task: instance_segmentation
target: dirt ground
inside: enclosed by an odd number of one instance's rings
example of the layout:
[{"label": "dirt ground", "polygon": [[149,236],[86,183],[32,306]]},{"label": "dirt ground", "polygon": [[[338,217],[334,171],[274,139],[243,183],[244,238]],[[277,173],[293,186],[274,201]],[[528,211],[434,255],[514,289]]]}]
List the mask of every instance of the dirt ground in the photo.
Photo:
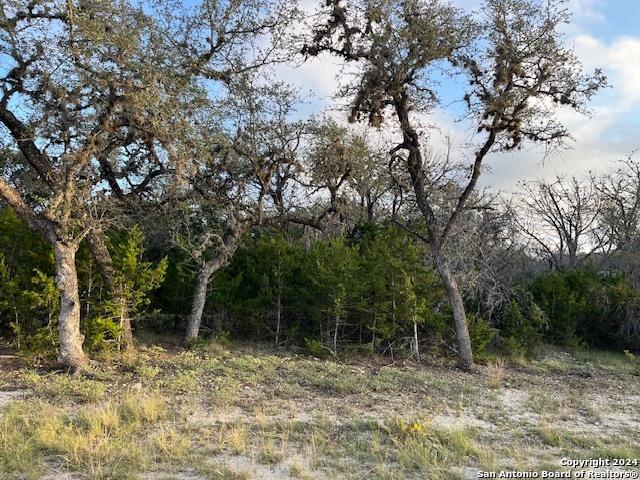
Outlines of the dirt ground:
[{"label": "dirt ground", "polygon": [[[261,353],[236,352],[227,358],[257,359],[255,366],[225,374],[202,375],[193,387],[180,392],[164,379],[166,367],[154,382],[155,388],[166,388],[167,395],[179,395],[182,405],[188,405],[182,427],[201,436],[232,426],[249,429],[247,447],[240,453],[221,447],[209,454],[205,461],[245,474],[236,478],[263,479],[306,478],[404,478],[395,472],[397,460],[389,453],[384,476],[379,465],[370,465],[347,446],[326,447],[321,454],[328,456],[325,461],[314,461],[308,433],[322,429],[326,438],[339,444],[342,431],[365,451],[372,439],[368,424],[387,425],[393,419],[421,422],[436,431],[467,432],[476,446],[475,453],[458,460],[451,467],[457,478],[500,478],[501,472],[536,472],[539,478],[578,478],[582,471],[586,478],[620,478],[615,476],[593,477],[608,472],[628,471],[631,478],[637,478],[637,466],[568,468],[565,459],[582,460],[640,455],[640,378],[630,370],[619,371],[561,352],[552,352],[527,365],[480,365],[470,372],[462,372],[445,363],[416,364],[384,362],[379,359],[365,360],[342,365],[334,372],[322,361],[282,356],[262,360]],[[33,397],[34,392],[21,383],[21,374],[29,365],[6,348],[0,351],[0,408],[16,399]],[[279,425],[289,425],[291,437],[278,461],[260,461],[260,448],[264,448],[266,434],[252,433],[278,431]],[[203,476],[198,469],[183,466],[169,475],[153,470],[136,477],[151,480],[171,478],[182,479],[221,478],[225,476]],[[127,390],[147,388],[147,384],[132,376],[124,376],[121,382],[108,388]],[[233,378],[233,393],[224,401],[213,402],[208,395],[223,388]],[[54,464],[45,478],[87,478],[71,473],[61,473]],[[165,351],[152,364],[162,365],[175,354]],[[348,458],[340,468],[334,465],[342,455]],[[300,370],[317,368],[305,378]],[[565,473],[570,472],[571,477],[551,477]],[[418,471],[413,478],[428,478]]]}]

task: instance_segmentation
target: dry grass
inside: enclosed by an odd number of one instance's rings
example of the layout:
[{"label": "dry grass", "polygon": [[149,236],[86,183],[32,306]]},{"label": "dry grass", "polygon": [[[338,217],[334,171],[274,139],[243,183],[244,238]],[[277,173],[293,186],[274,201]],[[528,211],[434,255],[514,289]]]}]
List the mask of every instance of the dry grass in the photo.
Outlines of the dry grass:
[{"label": "dry grass", "polygon": [[[476,372],[465,373],[448,366],[429,367],[406,363],[380,367],[378,363],[343,364],[300,357],[286,357],[259,350],[239,350],[207,345],[198,350],[171,353],[161,348],[147,348],[142,356],[125,358],[84,377],[25,370],[17,377],[28,398],[7,403],[0,418],[0,477],[11,480],[50,478],[68,474],[90,479],[132,479],[159,480],[165,478],[216,479],[289,478],[458,479],[477,478],[477,472],[507,469],[534,470],[559,468],[560,458],[640,457],[640,415],[640,382],[624,355],[589,358],[590,382],[583,382],[584,368],[574,356],[553,351],[551,357],[511,368],[501,359]],[[628,365],[616,371],[615,362]]]},{"label": "dry grass", "polygon": [[504,358],[500,357],[499,358],[488,364],[486,368],[489,379],[489,387],[493,389],[498,389],[502,388],[504,375],[506,366],[506,362]]}]

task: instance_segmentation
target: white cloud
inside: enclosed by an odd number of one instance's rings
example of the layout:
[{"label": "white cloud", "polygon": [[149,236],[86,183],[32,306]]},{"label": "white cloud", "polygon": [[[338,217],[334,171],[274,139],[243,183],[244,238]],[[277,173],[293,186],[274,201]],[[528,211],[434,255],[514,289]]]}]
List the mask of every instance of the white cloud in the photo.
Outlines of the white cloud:
[{"label": "white cloud", "polygon": [[572,22],[578,23],[582,23],[586,21],[597,22],[601,22],[606,20],[601,12],[601,8],[603,4],[603,0],[570,0],[568,3],[568,9],[572,14]]},{"label": "white cloud", "polygon": [[575,37],[575,52],[587,68],[602,68],[612,84],[614,91],[621,95],[620,99],[630,109],[633,103],[640,101],[640,38],[625,36],[616,38],[610,45],[606,45],[591,36],[582,34]]},{"label": "white cloud", "polygon": [[[640,39],[629,36],[617,37],[607,44],[587,34],[578,34],[574,39],[575,53],[582,62],[586,74],[597,68],[602,68],[612,87],[598,93],[589,106],[595,114],[590,118],[570,110],[558,111],[558,118],[576,141],[567,141],[567,148],[550,157],[542,164],[543,152],[537,147],[509,154],[495,156],[487,159],[494,172],[483,179],[484,183],[510,190],[514,189],[518,179],[552,178],[558,175],[571,175],[584,176],[589,171],[605,171],[612,167],[615,160],[627,155],[640,146],[640,59]],[[594,2],[573,2],[574,6],[581,3],[584,15],[588,13],[587,7]]]}]

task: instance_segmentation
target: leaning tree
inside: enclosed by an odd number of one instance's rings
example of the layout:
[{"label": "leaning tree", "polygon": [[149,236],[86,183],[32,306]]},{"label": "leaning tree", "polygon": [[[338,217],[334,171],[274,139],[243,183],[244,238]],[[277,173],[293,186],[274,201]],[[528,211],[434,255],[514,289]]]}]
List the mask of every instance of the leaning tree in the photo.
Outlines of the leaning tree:
[{"label": "leaning tree", "polygon": [[[0,120],[3,143],[8,154],[0,180],[0,194],[24,221],[52,245],[57,265],[56,283],[62,300],[59,321],[60,350],[58,361],[74,369],[85,367],[88,360],[82,349],[83,337],[80,331],[80,304],[75,256],[81,241],[85,236],[102,268],[108,286],[114,273],[101,229],[107,198],[144,189],[150,180],[160,175],[180,154],[173,151],[166,126],[176,123],[173,116],[191,102],[190,84],[185,79],[186,67],[169,54],[167,38],[160,34],[154,20],[141,9],[126,1],[108,2],[77,2],[52,0],[43,2],[4,2],[0,8],[0,53],[3,67],[0,71]],[[15,183],[15,168],[27,168],[32,182]],[[123,165],[133,183],[118,175],[116,165]]]},{"label": "leaning tree", "polygon": [[[467,208],[480,176],[485,159],[492,154],[518,149],[527,141],[542,144],[549,150],[561,146],[570,135],[554,114],[559,107],[568,107],[585,114],[584,104],[607,82],[601,72],[583,76],[580,64],[571,50],[563,45],[559,27],[570,20],[561,0],[485,0],[478,14],[470,15],[439,0],[327,0],[319,10],[303,47],[303,54],[313,57],[327,52],[341,58],[348,67],[350,78],[340,92],[350,100],[350,121],[366,120],[373,128],[392,123],[398,130],[402,138],[390,152],[402,164],[409,177],[417,205],[425,224],[433,261],[446,290],[453,314],[457,335],[459,368],[468,369],[474,364],[463,297],[452,271],[446,249],[452,231]],[[435,205],[433,193],[438,187],[424,158],[429,145],[428,129],[423,127],[424,116],[440,104],[438,93],[440,82],[450,88],[458,87],[457,102],[447,104],[469,125],[471,148],[462,185],[447,209]]]}]

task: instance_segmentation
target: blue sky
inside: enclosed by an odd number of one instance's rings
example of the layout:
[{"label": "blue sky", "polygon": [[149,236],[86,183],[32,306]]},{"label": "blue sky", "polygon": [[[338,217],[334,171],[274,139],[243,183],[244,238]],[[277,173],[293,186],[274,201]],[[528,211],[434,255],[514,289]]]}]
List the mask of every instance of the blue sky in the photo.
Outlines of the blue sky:
[{"label": "blue sky", "polygon": [[[483,183],[502,190],[514,191],[519,180],[543,178],[551,178],[557,175],[569,175],[586,176],[589,171],[603,171],[615,167],[615,160],[624,157],[640,147],[640,3],[636,0],[569,0],[566,5],[572,15],[571,24],[564,28],[567,45],[573,47],[586,72],[592,72],[596,68],[602,68],[612,87],[598,94],[589,106],[594,112],[593,119],[564,111],[559,116],[574,138],[575,142],[569,142],[569,148],[543,161],[542,152],[537,148],[530,148],[513,154],[495,155],[486,159],[490,170],[483,178]],[[325,98],[335,92],[336,61],[325,57],[288,74],[288,79],[299,84],[304,92],[312,90],[318,98]],[[432,119],[441,126],[441,133],[450,135],[462,143],[468,136],[447,112],[435,112]],[[474,10],[479,0],[454,0],[455,5]],[[305,4],[317,5],[319,1],[306,0]],[[437,145],[437,135],[433,139]],[[640,161],[640,151],[636,158]]]},{"label": "blue sky", "polygon": [[[590,106],[594,113],[593,119],[567,113],[559,114],[576,141],[568,143],[570,148],[540,164],[540,154],[535,149],[489,161],[493,171],[484,179],[486,183],[499,188],[513,190],[518,179],[548,178],[558,175],[571,175],[584,176],[590,171],[602,172],[614,167],[616,160],[627,156],[634,150],[640,148],[640,3],[634,0],[570,0],[567,5],[572,15],[571,24],[565,28],[567,45],[573,46],[586,71],[602,68],[612,87],[601,92],[593,99]],[[640,151],[635,158],[640,160]]]}]

